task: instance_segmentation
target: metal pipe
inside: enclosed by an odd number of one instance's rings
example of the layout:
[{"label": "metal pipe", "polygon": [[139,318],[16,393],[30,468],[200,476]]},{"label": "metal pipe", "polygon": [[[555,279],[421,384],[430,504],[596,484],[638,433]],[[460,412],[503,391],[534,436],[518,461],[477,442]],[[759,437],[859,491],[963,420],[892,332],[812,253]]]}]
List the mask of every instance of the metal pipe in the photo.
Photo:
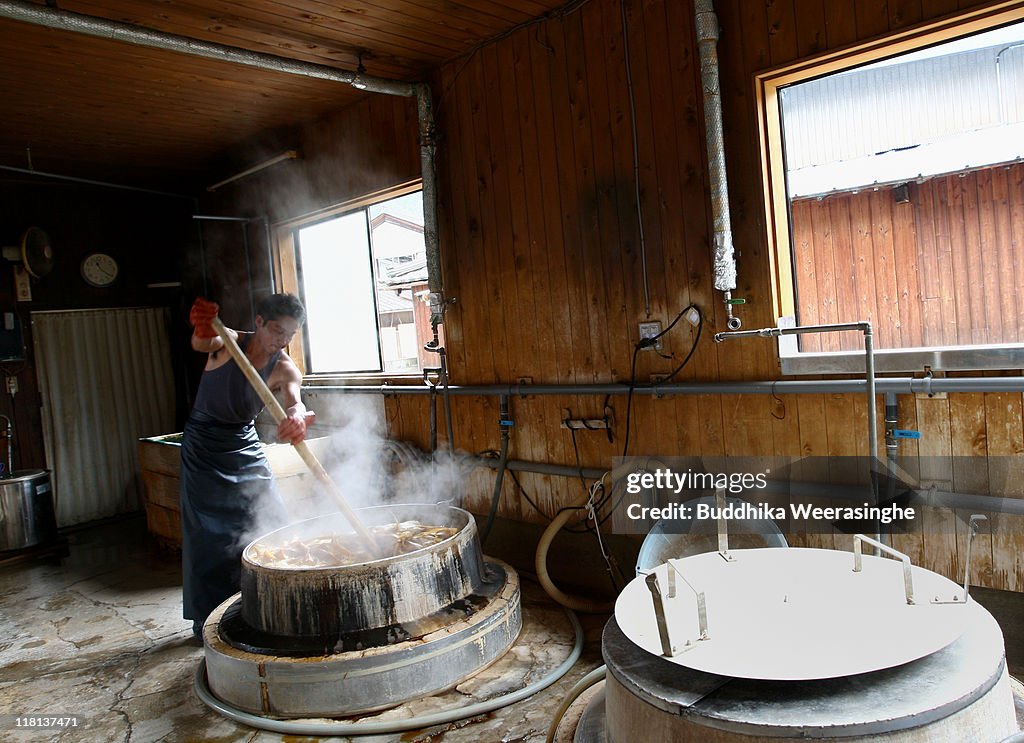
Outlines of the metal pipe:
[{"label": "metal pipe", "polygon": [[5,431],[7,450],[7,466],[6,470],[3,474],[4,478],[13,476],[13,448],[14,444],[13,433],[13,424],[11,418],[4,414],[0,414],[0,419],[4,420],[6,424],[6,431]]},{"label": "metal pipe", "polygon": [[166,33],[124,23],[70,12],[53,7],[15,0],[0,0],[0,17],[55,29],[85,34],[131,44],[208,58],[270,71],[343,83],[368,92],[416,99],[420,132],[421,164],[424,206],[424,237],[428,269],[432,322],[435,326],[441,322],[445,304],[438,242],[434,123],[431,93],[428,84],[402,82],[367,76],[360,70],[353,72]]},{"label": "metal pipe", "polygon": [[443,322],[445,303],[443,292],[443,277],[440,257],[437,221],[436,146],[434,135],[435,125],[431,92],[428,84],[417,84],[415,88],[419,126],[421,166],[422,195],[424,211],[424,242],[426,258],[431,322],[436,335],[437,326]]},{"label": "metal pipe", "polygon": [[898,446],[895,431],[899,423],[897,397],[894,392],[885,392],[885,432],[887,471],[887,486],[886,501],[891,503],[895,500],[897,455]]},{"label": "metal pipe", "polygon": [[897,397],[895,393],[891,392],[885,392],[885,417],[887,457],[890,465],[890,472],[895,464],[896,454],[898,447],[895,431],[898,425],[898,412]]},{"label": "metal pipe", "polygon": [[248,223],[242,225],[242,235],[243,249],[247,278],[247,289],[250,308],[249,318],[255,318],[256,315],[252,276],[251,263],[249,252]]},{"label": "metal pipe", "polygon": [[864,332],[866,327],[870,329],[870,324],[865,322],[842,323],[785,327],[770,327],[743,331],[723,332],[716,333],[714,337],[715,343],[730,339],[749,337],[777,337],[783,335],[792,335],[827,332],[858,331]]},{"label": "metal pipe", "polygon": [[[745,394],[864,394],[867,382],[863,379],[845,380],[816,380],[682,383],[633,387],[633,393],[660,397],[683,394],[702,395]],[[884,377],[876,380],[876,392],[900,394],[925,394],[930,395],[952,392],[1024,392],[1024,376],[1011,377],[974,377],[940,378]],[[624,395],[629,393],[630,385],[622,383],[599,384],[531,385],[527,384],[451,385],[446,392],[452,395],[490,397],[503,395]],[[415,395],[428,395],[431,391],[421,385],[306,385],[304,391],[346,394]]]},{"label": "metal pipe", "polygon": [[207,187],[207,192],[212,192],[223,186],[241,179],[247,176],[261,171],[273,165],[286,160],[297,159],[299,155],[297,150],[292,149],[278,155],[244,170]]},{"label": "metal pipe", "polygon": [[[982,510],[988,512],[1024,516],[1024,499],[936,490],[918,490],[908,501],[908,505],[917,505],[948,508],[953,510],[974,511]],[[783,493],[795,498],[806,498],[819,496],[823,493],[836,500],[863,503],[863,488],[851,485],[803,481],[779,482],[769,480],[762,492],[773,493]],[[508,460],[505,466],[507,470],[519,472],[578,479],[582,470],[574,465],[563,465],[522,460]],[[478,466],[498,470],[499,464],[495,458],[469,457]],[[586,479],[598,480],[608,471],[596,468],[583,468],[582,473]]]},{"label": "metal pipe", "polygon": [[259,219],[262,223],[263,227],[268,268],[268,286],[270,295],[274,295],[276,292],[275,273],[273,257],[273,251],[272,238],[269,219],[265,214]]},{"label": "metal pipe", "polygon": [[[783,335],[813,334],[831,332],[860,331],[864,337],[865,367],[865,379],[866,383],[870,479],[872,499],[876,505],[879,500],[878,477],[878,455],[876,389],[873,336],[872,324],[868,321],[857,322],[788,327],[765,328],[748,331],[720,332],[715,334],[714,338],[717,343],[732,338],[759,336],[759,337],[777,337]],[[876,528],[875,541],[881,541],[881,535]]]},{"label": "metal pipe", "polygon": [[[871,485],[875,504],[879,502],[878,472],[878,444],[875,366],[874,357],[873,330],[871,324],[867,322],[863,331],[864,335],[865,363],[865,374],[867,382],[867,409],[869,434],[868,438],[869,446]],[[882,539],[879,533],[877,538]]]},{"label": "metal pipe", "polygon": [[[202,284],[202,296],[205,297],[209,296],[208,275],[206,255],[206,250],[202,222],[204,218],[199,216],[196,223],[197,225],[197,234]],[[193,199],[193,206],[194,210],[198,210],[198,199]],[[189,401],[189,407],[191,407],[191,401]],[[188,389],[188,384],[185,388]]]},{"label": "metal pipe", "polygon": [[157,31],[126,23],[70,12],[53,7],[15,0],[0,0],[0,17],[54,29],[79,33],[126,43],[212,59],[287,74],[297,75],[347,84],[362,90],[412,98],[416,93],[414,84],[365,76],[361,73],[342,70],[332,67],[305,62]]},{"label": "metal pipe", "polygon": [[[518,471],[544,475],[559,476],[570,478],[579,478],[581,473],[585,479],[599,480],[607,471],[596,468],[582,468],[575,466],[517,460],[507,460],[504,465],[504,469],[511,471]],[[478,465],[497,470],[502,466],[498,460],[478,456],[470,458]]]},{"label": "metal pipe", "polygon": [[8,166],[0,166],[0,170],[76,183],[124,190],[173,198],[193,200],[192,196],[141,187],[132,186],[91,179],[70,176],[35,170]]},{"label": "metal pipe", "polygon": [[1017,42],[1004,46],[995,56],[995,69],[998,107],[1000,124],[1005,124],[1007,119],[1003,91],[1001,69],[1001,59],[1003,54],[1010,50],[1024,46],[1024,42]]},{"label": "metal pipe", "polygon": [[736,288],[736,266],[730,216],[717,51],[719,25],[712,0],[695,0],[694,12],[700,64],[705,126],[705,142],[707,151],[714,238],[713,272],[715,289],[725,293],[728,327],[734,330],[740,328],[741,322],[733,316],[731,292]]}]

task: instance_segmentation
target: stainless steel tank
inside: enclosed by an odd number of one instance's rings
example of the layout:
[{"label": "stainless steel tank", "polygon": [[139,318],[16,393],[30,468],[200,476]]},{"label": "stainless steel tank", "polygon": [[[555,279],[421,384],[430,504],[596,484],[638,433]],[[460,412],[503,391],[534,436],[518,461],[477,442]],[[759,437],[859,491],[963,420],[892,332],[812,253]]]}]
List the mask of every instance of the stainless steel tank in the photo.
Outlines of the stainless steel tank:
[{"label": "stainless steel tank", "polygon": [[0,551],[21,549],[55,540],[57,531],[49,471],[40,469],[15,471],[11,477],[0,479]]},{"label": "stainless steel tank", "polygon": [[[604,739],[608,743],[655,740],[698,740],[704,743],[779,743],[818,739],[860,743],[887,741],[891,743],[999,741],[1017,729],[1001,633],[997,622],[959,586],[943,576],[911,564],[908,556],[862,535],[855,535],[852,552],[804,548],[719,550],[666,561],[630,582],[617,599],[615,617],[606,626],[601,647],[608,671],[604,689]],[[862,554],[865,542],[899,559]]]}]

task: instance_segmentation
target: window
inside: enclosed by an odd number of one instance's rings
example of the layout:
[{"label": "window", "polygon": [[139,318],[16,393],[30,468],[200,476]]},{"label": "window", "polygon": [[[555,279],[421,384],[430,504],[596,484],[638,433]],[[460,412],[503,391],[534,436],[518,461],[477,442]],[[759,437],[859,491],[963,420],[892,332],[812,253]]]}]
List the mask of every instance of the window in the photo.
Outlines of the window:
[{"label": "window", "polygon": [[[767,214],[774,259],[773,291],[781,324],[810,325],[870,320],[874,326],[878,370],[1024,368],[1024,300],[1017,288],[1024,285],[1024,50],[1024,3],[1011,3],[859,48],[758,75]],[[862,372],[861,338],[855,334],[790,335],[780,339],[780,355],[785,373]]]},{"label": "window", "polygon": [[307,310],[303,341],[305,372],[315,374],[363,373],[417,373],[428,360],[422,347],[432,336],[429,309],[422,194],[417,190],[355,207],[341,208],[287,225],[281,234],[281,254],[285,289],[298,293]]}]

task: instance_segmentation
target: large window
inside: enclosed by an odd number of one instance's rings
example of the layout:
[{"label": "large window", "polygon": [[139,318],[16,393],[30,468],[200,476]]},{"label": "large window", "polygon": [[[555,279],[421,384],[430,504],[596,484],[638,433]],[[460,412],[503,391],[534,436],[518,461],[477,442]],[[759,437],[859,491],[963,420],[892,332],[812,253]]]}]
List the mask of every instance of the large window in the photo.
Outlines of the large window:
[{"label": "large window", "polygon": [[[879,370],[1022,368],[1024,362],[1024,202],[1024,4],[1015,2],[844,53],[759,75],[768,222],[775,255],[773,266],[776,307],[782,324],[810,325],[870,320],[874,325]],[[861,370],[863,366],[857,334],[787,336],[779,343],[784,372],[799,373]]]},{"label": "large window", "polygon": [[303,340],[306,373],[416,373],[426,361],[422,347],[431,337],[422,197],[419,190],[354,208],[341,209],[290,225],[283,237],[282,263],[293,264],[294,272],[285,271],[285,287],[298,292],[308,311]]}]

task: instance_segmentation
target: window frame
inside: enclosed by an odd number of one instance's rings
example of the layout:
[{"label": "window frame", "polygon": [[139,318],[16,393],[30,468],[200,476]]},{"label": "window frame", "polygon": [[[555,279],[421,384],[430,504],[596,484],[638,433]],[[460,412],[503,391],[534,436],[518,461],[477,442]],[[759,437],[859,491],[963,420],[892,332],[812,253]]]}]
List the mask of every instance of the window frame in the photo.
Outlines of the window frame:
[{"label": "window frame", "polygon": [[[964,12],[913,28],[758,73],[754,77],[762,182],[769,261],[772,306],[781,328],[795,326],[797,288],[794,282],[790,209],[786,185],[781,116],[778,92],[783,87],[838,72],[1024,20],[1024,0],[1008,0],[983,8]],[[927,370],[959,371],[993,369],[1011,370],[1024,368],[1024,343],[986,345],[883,349],[875,350],[876,370],[880,372],[909,372]],[[782,373],[789,375],[842,373],[865,373],[865,362],[861,352],[811,352],[798,350],[798,335],[779,336],[778,349]]]},{"label": "window frame", "polygon": [[[296,235],[299,229],[370,207],[374,204],[403,196],[422,190],[423,186],[421,178],[367,194],[345,202],[320,209],[272,224],[272,254],[276,290],[301,296],[297,254]],[[377,371],[310,373],[307,368],[307,352],[308,340],[304,331],[295,335],[288,347],[288,353],[299,369],[305,384],[358,384],[362,381],[378,383],[392,379],[404,383],[422,378],[422,372],[411,372]]]}]

